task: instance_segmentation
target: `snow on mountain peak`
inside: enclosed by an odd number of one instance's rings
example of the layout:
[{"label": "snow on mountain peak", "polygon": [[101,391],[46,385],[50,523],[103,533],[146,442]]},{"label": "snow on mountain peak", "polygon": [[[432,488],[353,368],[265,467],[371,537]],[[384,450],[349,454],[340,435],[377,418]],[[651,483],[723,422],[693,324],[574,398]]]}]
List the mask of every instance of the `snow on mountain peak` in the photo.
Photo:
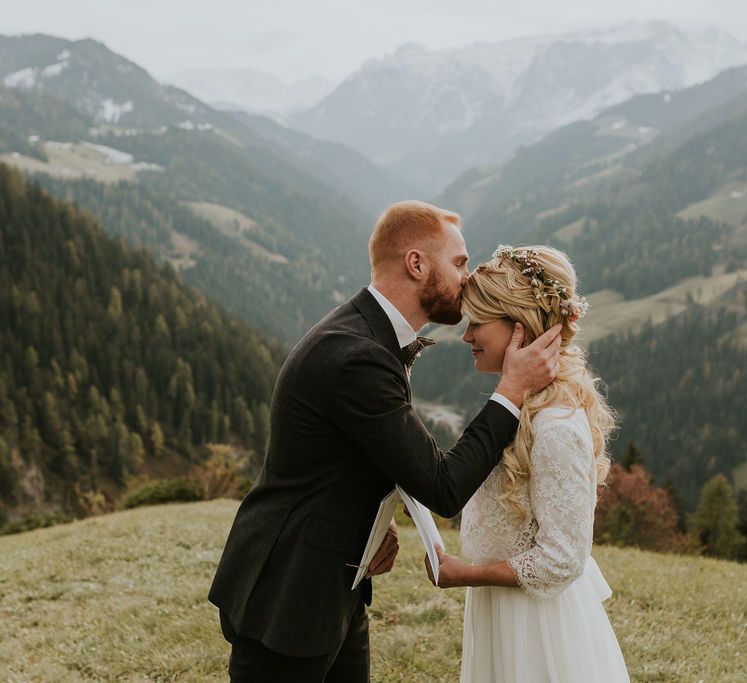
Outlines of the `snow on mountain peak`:
[{"label": "snow on mountain peak", "polygon": [[36,76],[37,70],[30,67],[28,67],[7,75],[4,79],[5,86],[10,88],[29,89],[33,88],[36,82]]},{"label": "snow on mountain peak", "polygon": [[68,66],[69,62],[65,60],[55,63],[43,68],[41,71],[42,78],[48,78],[57,76]]},{"label": "snow on mountain peak", "polygon": [[40,79],[52,78],[61,74],[69,65],[70,52],[66,50],[57,55],[58,61],[43,67],[26,67],[9,74],[4,77],[3,81],[6,87],[13,88],[17,88],[27,90],[32,89],[40,83]]},{"label": "snow on mountain peak", "polygon": [[459,157],[462,168],[484,163],[494,163],[511,154],[518,144],[529,144],[562,125],[597,115],[601,110],[640,94],[679,89],[706,81],[725,69],[747,62],[747,44],[713,29],[686,31],[668,23],[659,21],[558,35],[533,36],[496,43],[480,42],[461,48],[434,50],[405,44],[393,52],[365,63],[314,108],[292,117],[292,123],[313,136],[345,143],[373,160],[427,181],[428,192],[440,189],[428,174],[440,174],[439,181],[448,180],[454,164],[446,164],[437,157],[446,148]]}]

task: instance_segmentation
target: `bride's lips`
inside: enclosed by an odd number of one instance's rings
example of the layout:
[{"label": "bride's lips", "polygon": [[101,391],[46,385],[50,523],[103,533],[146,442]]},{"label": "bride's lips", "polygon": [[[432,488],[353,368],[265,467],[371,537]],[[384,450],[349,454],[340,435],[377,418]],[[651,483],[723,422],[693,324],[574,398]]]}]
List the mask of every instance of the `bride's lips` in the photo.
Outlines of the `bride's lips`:
[{"label": "bride's lips", "polygon": [[482,352],[482,349],[478,349],[472,348],[471,351],[473,355],[477,355],[478,353]]}]

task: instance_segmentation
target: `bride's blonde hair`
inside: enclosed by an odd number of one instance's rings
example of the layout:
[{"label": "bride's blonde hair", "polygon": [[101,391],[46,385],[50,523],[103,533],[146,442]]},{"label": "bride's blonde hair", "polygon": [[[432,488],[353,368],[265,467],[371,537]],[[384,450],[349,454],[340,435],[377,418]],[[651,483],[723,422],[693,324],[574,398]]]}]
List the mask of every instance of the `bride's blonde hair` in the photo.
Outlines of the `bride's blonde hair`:
[{"label": "bride's blonde hair", "polygon": [[[575,271],[566,254],[552,247],[539,245],[512,250],[508,248],[499,249],[491,261],[481,264],[471,274],[463,292],[463,314],[473,323],[487,323],[505,316],[524,325],[526,345],[557,323],[562,323],[559,371],[554,381],[542,391],[524,397],[516,439],[504,450],[501,466],[502,489],[501,502],[512,509],[523,520],[528,512],[517,493],[530,476],[530,455],[534,438],[531,421],[540,410],[551,406],[567,407],[571,413],[576,409],[584,409],[591,427],[598,484],[604,483],[611,464],[606,452],[609,438],[615,427],[615,417],[598,388],[601,380],[593,375],[587,363],[584,350],[572,341],[578,330],[577,319],[578,307],[568,307],[569,302],[579,302],[576,292],[577,279]],[[520,254],[531,254],[532,264],[528,267]],[[542,268],[540,278],[534,274]]]}]

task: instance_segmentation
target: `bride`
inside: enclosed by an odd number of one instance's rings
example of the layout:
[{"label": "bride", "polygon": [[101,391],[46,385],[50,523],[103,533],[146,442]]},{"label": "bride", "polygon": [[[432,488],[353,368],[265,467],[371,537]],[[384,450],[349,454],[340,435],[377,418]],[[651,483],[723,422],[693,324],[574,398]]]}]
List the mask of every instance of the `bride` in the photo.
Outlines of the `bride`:
[{"label": "bride", "polygon": [[[597,486],[603,483],[609,468],[605,445],[615,423],[578,346],[573,343],[578,321],[586,312],[587,303],[576,295],[576,274],[566,255],[548,246],[517,248],[500,246],[492,260],[479,266],[471,275],[463,293],[463,311],[470,322],[462,339],[471,345],[477,371],[499,373],[516,322],[524,326],[526,344],[560,321],[563,325],[559,372],[555,381],[540,393],[525,398],[515,441],[504,450],[503,459],[462,511],[461,542],[465,562],[440,550],[439,587],[468,586],[465,605],[461,683],[615,683],[629,680],[623,657],[602,603],[612,593],[590,554]],[[433,580],[430,564],[426,561],[429,577]]]}]

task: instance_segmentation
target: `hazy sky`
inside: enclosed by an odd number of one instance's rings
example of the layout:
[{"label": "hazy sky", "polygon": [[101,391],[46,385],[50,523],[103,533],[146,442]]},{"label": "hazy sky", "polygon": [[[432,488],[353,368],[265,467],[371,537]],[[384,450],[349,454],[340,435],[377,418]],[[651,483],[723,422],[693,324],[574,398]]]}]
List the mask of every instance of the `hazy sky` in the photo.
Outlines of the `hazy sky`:
[{"label": "hazy sky", "polygon": [[291,80],[317,73],[337,81],[372,57],[380,57],[404,43],[418,43],[430,48],[456,47],[479,41],[498,41],[516,37],[602,27],[628,21],[667,20],[686,28],[714,26],[747,41],[747,0],[599,0],[501,0],[279,0],[0,0],[0,34],[43,32],[68,38],[94,37],[151,72],[162,79],[185,68],[256,68]]}]

